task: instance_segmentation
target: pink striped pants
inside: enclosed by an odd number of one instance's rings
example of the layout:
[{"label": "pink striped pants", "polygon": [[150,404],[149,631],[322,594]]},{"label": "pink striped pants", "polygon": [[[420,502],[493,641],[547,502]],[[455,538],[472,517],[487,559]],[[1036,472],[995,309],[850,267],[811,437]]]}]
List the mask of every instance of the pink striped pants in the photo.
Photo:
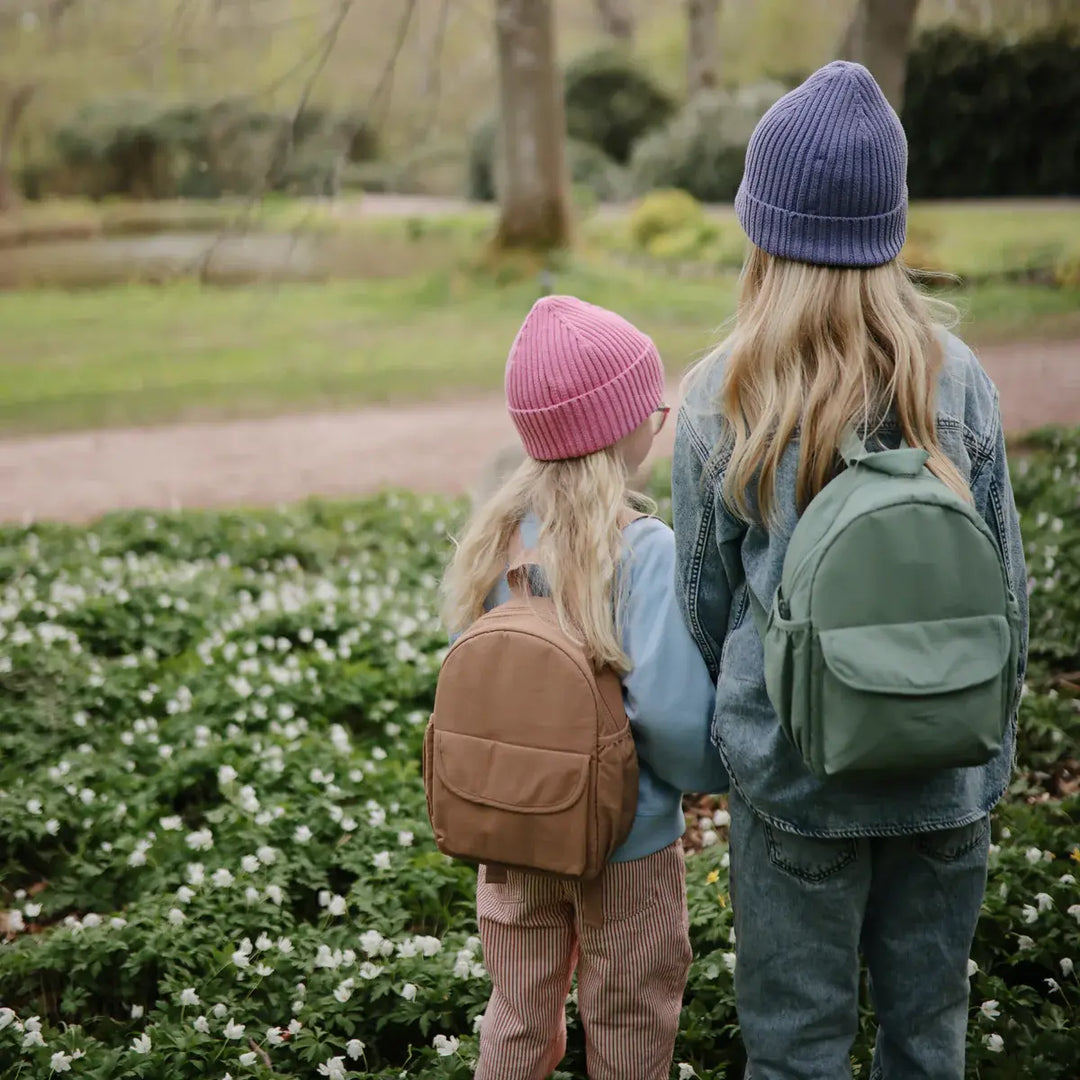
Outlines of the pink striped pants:
[{"label": "pink striped pants", "polygon": [[588,1073],[591,1080],[668,1080],[684,990],[692,957],[688,931],[684,857],[679,842],[650,856],[630,862],[610,864],[604,873],[603,927],[587,926],[580,917],[581,885],[510,869],[505,884],[487,883],[482,867],[477,892],[478,921],[486,966],[494,986],[481,1028],[477,1080],[542,1080],[553,1072],[566,1052],[565,1004],[574,971],[578,972],[578,1005],[586,1036]]}]

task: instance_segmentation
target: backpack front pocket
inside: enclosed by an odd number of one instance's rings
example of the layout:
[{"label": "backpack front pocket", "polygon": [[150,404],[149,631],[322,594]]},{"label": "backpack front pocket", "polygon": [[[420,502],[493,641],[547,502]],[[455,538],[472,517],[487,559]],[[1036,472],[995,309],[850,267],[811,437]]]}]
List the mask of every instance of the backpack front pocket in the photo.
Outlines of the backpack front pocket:
[{"label": "backpack front pocket", "polygon": [[591,763],[590,755],[524,746],[447,731],[435,731],[433,748],[432,822],[439,849],[456,857],[529,868],[569,876],[579,876],[586,871],[590,830],[588,787]]},{"label": "backpack front pocket", "polygon": [[873,771],[896,771],[982,765],[1000,751],[1007,716],[1002,710],[1008,694],[1011,629],[1005,616],[985,615],[925,622],[850,627],[819,632],[816,643],[821,661],[816,667],[813,749],[807,762],[818,775]]}]

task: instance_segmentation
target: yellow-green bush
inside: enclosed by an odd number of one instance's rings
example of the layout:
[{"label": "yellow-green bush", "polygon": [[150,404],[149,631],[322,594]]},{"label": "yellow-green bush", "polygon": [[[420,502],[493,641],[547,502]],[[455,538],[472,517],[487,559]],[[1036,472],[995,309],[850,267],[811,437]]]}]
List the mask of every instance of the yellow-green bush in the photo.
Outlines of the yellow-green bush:
[{"label": "yellow-green bush", "polygon": [[648,250],[656,238],[664,234],[690,230],[700,231],[705,221],[703,207],[694,197],[678,189],[657,190],[645,196],[632,212],[630,220],[630,231],[635,244],[640,248]]}]

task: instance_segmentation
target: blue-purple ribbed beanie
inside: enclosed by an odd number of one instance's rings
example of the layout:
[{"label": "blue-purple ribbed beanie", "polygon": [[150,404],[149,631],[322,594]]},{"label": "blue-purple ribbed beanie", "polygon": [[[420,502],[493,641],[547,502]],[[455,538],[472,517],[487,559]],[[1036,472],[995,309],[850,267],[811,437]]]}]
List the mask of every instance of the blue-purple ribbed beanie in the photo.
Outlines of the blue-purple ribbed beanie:
[{"label": "blue-purple ribbed beanie", "polygon": [[748,146],[744,175],[735,202],[737,217],[752,243],[770,254],[812,264],[838,266],[872,266],[887,263],[899,254],[905,239],[907,200],[906,174],[907,150],[905,134],[897,116],[869,71],[860,64],[837,60],[820,69],[774,104],[758,122]]}]

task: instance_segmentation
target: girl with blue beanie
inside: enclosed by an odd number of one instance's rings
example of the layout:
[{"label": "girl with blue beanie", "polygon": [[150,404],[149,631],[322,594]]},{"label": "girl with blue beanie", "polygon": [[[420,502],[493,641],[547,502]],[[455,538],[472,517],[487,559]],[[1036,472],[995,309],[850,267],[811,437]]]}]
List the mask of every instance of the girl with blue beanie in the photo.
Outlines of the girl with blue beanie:
[{"label": "girl with blue beanie", "polygon": [[713,737],[731,777],[731,875],[736,934],[736,1002],[752,1080],[832,1080],[851,1075],[849,1055],[858,1026],[860,955],[865,959],[878,1026],[871,1080],[961,1080],[964,1074],[969,952],[986,883],[990,812],[1007,787],[1015,738],[1013,717],[1000,752],[985,765],[887,776],[884,780],[817,778],[785,735],[766,691],[762,642],[753,618],[756,603],[767,610],[777,589],[790,537],[803,509],[842,468],[837,447],[849,426],[885,449],[907,444],[925,450],[930,471],[972,504],[994,535],[1020,612],[1026,648],[1026,573],[995,388],[968,347],[938,322],[945,307],[920,295],[898,258],[904,241],[907,207],[905,134],[870,72],[858,64],[835,61],[817,72],[768,110],[753,133],[735,209],[750,242],[732,334],[691,374],[678,424],[673,470],[677,581],[684,617],[717,685]]}]

